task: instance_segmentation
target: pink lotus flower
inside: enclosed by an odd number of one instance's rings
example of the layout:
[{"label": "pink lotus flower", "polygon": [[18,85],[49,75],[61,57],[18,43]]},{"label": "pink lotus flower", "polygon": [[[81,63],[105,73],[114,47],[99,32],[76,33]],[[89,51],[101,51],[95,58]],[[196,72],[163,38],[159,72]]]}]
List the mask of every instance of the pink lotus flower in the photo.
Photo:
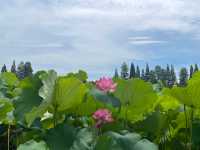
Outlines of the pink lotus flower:
[{"label": "pink lotus flower", "polygon": [[96,88],[104,92],[114,92],[116,89],[117,84],[113,82],[111,78],[110,78],[102,77],[104,78],[100,78],[100,79],[96,81]]},{"label": "pink lotus flower", "polygon": [[114,121],[112,117],[112,114],[109,110],[105,109],[98,109],[93,115],[92,117],[96,120],[96,125],[95,126],[96,128],[100,128],[103,124],[110,123]]}]

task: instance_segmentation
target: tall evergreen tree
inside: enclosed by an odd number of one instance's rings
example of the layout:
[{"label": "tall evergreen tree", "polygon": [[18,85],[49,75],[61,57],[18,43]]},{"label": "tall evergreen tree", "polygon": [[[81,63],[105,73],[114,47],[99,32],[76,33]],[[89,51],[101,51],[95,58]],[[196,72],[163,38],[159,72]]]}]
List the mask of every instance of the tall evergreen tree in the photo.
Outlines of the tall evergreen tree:
[{"label": "tall evergreen tree", "polygon": [[170,82],[169,86],[170,84],[170,87],[174,87],[173,86],[176,82],[176,75],[175,70],[173,65],[172,64],[170,70],[171,74],[170,72],[171,76],[171,78]]},{"label": "tall evergreen tree", "polygon": [[133,63],[131,63],[130,72],[130,78],[134,78],[136,76],[135,67]]},{"label": "tall evergreen tree", "polygon": [[1,70],[2,74],[4,72],[7,72],[7,68],[5,64],[4,64]]},{"label": "tall evergreen tree", "polygon": [[135,74],[136,78],[140,78],[140,69],[138,65],[137,64],[136,71],[136,76]]},{"label": "tall evergreen tree", "polygon": [[166,70],[170,75],[170,68],[168,63],[167,66]]},{"label": "tall evergreen tree", "polygon": [[14,60],[13,63],[11,67],[11,72],[15,74],[16,74],[16,65]]},{"label": "tall evergreen tree", "polygon": [[167,87],[171,87],[172,85],[172,78],[170,68],[168,64],[167,63],[166,73],[165,71],[166,75],[165,73],[165,79],[166,85]]},{"label": "tall evergreen tree", "polygon": [[115,71],[114,78],[119,78],[118,70],[116,68]]},{"label": "tall evergreen tree", "polygon": [[152,69],[149,73],[149,82],[151,82],[153,84],[157,83],[156,75],[154,71]]},{"label": "tall evergreen tree", "polygon": [[146,66],[145,79],[145,81],[149,81],[149,75],[150,71],[148,63],[147,62]]},{"label": "tall evergreen tree", "polygon": [[194,71],[193,65],[191,65],[190,68],[190,78],[192,78]]},{"label": "tall evergreen tree", "polygon": [[24,62],[22,62],[18,65],[17,70],[17,75],[19,79],[24,79],[25,77],[25,66]]},{"label": "tall evergreen tree", "polygon": [[156,67],[155,65],[155,72],[156,78],[157,80],[161,80],[161,74],[162,70],[161,66],[157,65]]},{"label": "tall evergreen tree", "polygon": [[128,66],[124,61],[121,67],[121,77],[124,79],[128,79],[129,74],[128,73],[128,69],[129,71]]},{"label": "tall evergreen tree", "polygon": [[188,76],[188,72],[186,68],[181,68],[179,76],[179,86],[183,87],[187,85]]},{"label": "tall evergreen tree", "polygon": [[176,80],[176,75],[175,70],[173,65],[171,65],[171,72],[172,80],[175,84]]},{"label": "tall evergreen tree", "polygon": [[195,63],[194,72],[200,71],[199,70],[197,63],[196,65]]},{"label": "tall evergreen tree", "polygon": [[141,74],[141,79],[144,80],[145,80],[145,72],[143,68]]},{"label": "tall evergreen tree", "polygon": [[30,62],[26,62],[24,66],[24,73],[25,77],[32,76],[33,72],[33,70]]}]

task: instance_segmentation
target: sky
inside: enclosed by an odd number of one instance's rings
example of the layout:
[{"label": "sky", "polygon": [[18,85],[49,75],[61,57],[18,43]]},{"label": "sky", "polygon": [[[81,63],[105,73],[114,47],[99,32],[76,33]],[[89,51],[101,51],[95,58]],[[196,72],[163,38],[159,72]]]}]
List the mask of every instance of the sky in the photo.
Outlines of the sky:
[{"label": "sky", "polygon": [[168,64],[174,64],[177,69],[195,63],[200,63],[200,0],[0,0],[0,65],[6,64],[10,66],[15,59],[18,64],[21,61],[31,61],[34,70],[49,69],[54,69],[61,74],[81,69],[87,71],[90,79],[95,79],[104,76],[113,76],[115,68],[120,69],[121,62],[133,62],[143,67],[148,62],[152,68],[157,64],[161,64],[164,68]]}]

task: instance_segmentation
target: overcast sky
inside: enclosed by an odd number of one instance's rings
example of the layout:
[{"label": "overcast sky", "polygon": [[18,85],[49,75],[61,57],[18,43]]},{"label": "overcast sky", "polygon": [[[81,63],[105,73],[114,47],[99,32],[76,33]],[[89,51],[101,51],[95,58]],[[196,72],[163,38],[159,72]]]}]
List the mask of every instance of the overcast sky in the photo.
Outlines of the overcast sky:
[{"label": "overcast sky", "polygon": [[123,61],[129,63],[132,61],[142,66],[147,62],[153,67],[156,63],[164,66],[168,63],[175,64],[176,68],[194,63],[200,63],[200,0],[1,0],[0,3],[0,66],[5,63],[10,65],[14,59],[19,63],[22,60],[27,61],[31,61],[35,70],[42,69],[54,69],[61,73],[66,73],[70,71],[76,71],[79,69],[83,69],[87,71],[91,79],[99,77],[103,75],[108,76],[113,74],[115,68],[119,68]]}]

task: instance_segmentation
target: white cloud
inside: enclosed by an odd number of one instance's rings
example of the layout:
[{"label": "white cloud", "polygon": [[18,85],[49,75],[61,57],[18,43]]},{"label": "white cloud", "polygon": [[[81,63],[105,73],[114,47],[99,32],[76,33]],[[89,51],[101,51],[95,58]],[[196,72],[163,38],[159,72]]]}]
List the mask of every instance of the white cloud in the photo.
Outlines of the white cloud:
[{"label": "white cloud", "polygon": [[154,44],[162,44],[167,43],[167,41],[157,40],[147,36],[142,36],[140,37],[128,37],[128,42],[134,45],[139,45]]}]

